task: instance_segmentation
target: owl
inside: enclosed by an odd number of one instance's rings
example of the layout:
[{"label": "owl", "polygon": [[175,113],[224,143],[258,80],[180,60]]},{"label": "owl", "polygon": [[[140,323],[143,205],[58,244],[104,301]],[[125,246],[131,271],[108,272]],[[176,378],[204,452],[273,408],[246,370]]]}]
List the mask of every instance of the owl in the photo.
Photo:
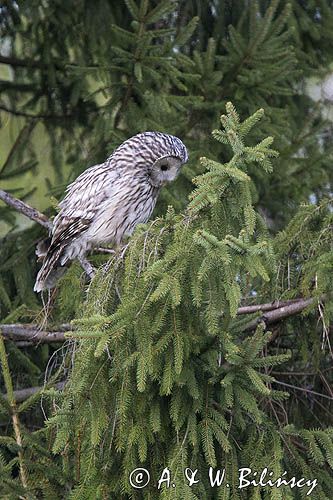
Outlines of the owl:
[{"label": "owl", "polygon": [[46,250],[42,266],[37,276],[34,290],[37,292],[54,287],[57,280],[65,271],[72,260],[83,258],[91,249],[104,243],[119,247],[126,238],[131,235],[137,224],[147,222],[155,206],[158,195],[162,187],[176,178],[183,164],[189,160],[187,150],[181,139],[168,134],[156,132],[144,132],[131,137],[119,146],[104,163],[93,166],[84,171],[76,180],[67,187],[66,195],[59,205],[60,210],[54,220],[49,246]]}]

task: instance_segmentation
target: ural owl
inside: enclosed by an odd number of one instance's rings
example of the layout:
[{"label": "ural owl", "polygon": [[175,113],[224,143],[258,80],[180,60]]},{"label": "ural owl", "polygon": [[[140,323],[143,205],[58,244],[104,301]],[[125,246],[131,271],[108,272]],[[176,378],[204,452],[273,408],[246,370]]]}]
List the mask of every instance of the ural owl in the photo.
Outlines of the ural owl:
[{"label": "ural owl", "polygon": [[56,281],[64,272],[71,261],[76,258],[80,259],[92,248],[104,243],[110,243],[118,246],[123,239],[131,235],[136,225],[147,221],[153,210],[161,187],[175,179],[182,165],[189,160],[186,148],[180,139],[171,135],[157,132],[145,132],[136,135],[127,140],[118,147],[105,162],[87,169],[67,188],[66,195],[59,205],[60,210],[54,220],[49,246],[46,252],[42,266],[37,276],[34,289],[37,293],[46,288],[53,288]]}]

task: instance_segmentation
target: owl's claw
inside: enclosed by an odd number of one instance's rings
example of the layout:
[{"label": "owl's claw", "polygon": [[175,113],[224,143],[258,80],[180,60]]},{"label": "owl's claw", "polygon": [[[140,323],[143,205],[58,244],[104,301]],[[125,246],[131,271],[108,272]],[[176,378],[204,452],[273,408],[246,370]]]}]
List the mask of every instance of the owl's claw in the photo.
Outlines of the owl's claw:
[{"label": "owl's claw", "polygon": [[96,271],[95,269],[86,258],[82,257],[78,259],[82,268],[83,268],[90,280],[92,280],[96,273]]}]

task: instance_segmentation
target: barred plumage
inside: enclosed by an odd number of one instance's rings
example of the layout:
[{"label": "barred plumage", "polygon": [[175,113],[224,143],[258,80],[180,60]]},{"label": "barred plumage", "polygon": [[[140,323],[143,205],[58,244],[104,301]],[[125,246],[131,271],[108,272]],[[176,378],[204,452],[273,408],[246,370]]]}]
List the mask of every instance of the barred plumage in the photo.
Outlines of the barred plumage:
[{"label": "barred plumage", "polygon": [[43,264],[37,276],[34,290],[38,292],[46,288],[52,288],[57,280],[63,273],[72,259],[83,257],[92,248],[103,243],[111,243],[116,246],[120,245],[123,239],[131,234],[137,224],[146,222],[153,211],[159,191],[163,185],[175,179],[181,166],[188,161],[187,150],[181,140],[171,135],[157,132],[145,132],[136,135],[122,143],[104,163],[88,168],[67,188],[66,195],[59,205],[60,210],[54,221],[50,244],[44,256]]}]

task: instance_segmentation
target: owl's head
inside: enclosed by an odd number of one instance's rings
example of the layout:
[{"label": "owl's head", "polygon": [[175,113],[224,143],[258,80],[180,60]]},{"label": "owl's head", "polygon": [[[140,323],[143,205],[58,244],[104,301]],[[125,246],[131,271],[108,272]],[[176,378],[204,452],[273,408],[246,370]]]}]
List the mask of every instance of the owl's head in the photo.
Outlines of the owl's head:
[{"label": "owl's head", "polygon": [[142,132],[128,139],[117,148],[108,159],[109,164],[113,164],[114,168],[121,169],[129,176],[133,176],[133,172],[142,179],[148,180],[153,186],[159,188],[175,179],[182,165],[188,161],[188,155],[186,147],[180,139],[171,135],[159,132]]},{"label": "owl's head", "polygon": [[166,156],[160,158],[155,161],[150,171],[149,175],[149,179],[151,183],[154,187],[161,187],[174,180],[177,176],[184,162],[181,158],[172,156]]},{"label": "owl's head", "polygon": [[152,151],[155,157],[149,169],[149,180],[152,185],[156,187],[161,187],[168,183],[173,181],[177,176],[182,165],[188,161],[188,155],[186,147],[180,139],[174,136],[157,132],[144,132],[145,137],[151,140]]}]

